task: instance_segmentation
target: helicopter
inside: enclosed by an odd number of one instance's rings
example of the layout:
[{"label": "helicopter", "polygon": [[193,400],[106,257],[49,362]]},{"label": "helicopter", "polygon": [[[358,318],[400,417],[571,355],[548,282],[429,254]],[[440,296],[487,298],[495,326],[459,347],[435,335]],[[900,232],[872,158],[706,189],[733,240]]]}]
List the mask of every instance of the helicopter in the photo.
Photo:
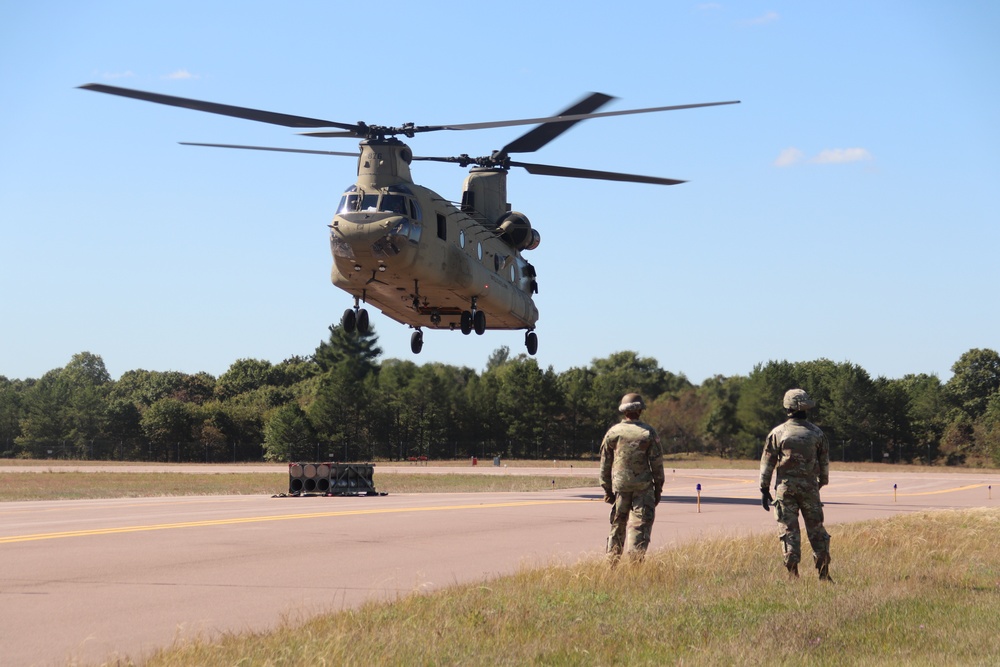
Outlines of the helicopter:
[{"label": "helicopter", "polygon": [[[79,88],[150,102],[312,131],[301,132],[304,136],[360,139],[360,153],[228,144],[179,142],[183,145],[356,157],[358,180],[344,191],[329,227],[333,284],[354,297],[354,306],[344,311],[340,322],[348,333],[369,331],[369,315],[364,306],[370,304],[395,321],[413,328],[409,345],[415,355],[423,349],[423,328],[481,334],[488,330],[524,330],[527,354],[536,355],[539,341],[534,327],[540,316],[532,296],[538,293],[538,272],[523,254],[540,246],[540,235],[523,213],[515,211],[507,200],[507,175],[512,167],[522,168],[531,174],[661,185],[679,185],[683,180],[513,161],[510,154],[535,152],[584,119],[736,104],[738,100],[599,112],[614,97],[593,92],[553,116],[466,124],[385,126],[332,121],[234,106],[90,82]],[[412,139],[419,133],[524,126],[536,126],[488,156],[423,157],[415,155],[399,136]],[[446,162],[470,169],[464,182],[460,202],[453,202],[414,182],[409,166],[415,161]]]}]

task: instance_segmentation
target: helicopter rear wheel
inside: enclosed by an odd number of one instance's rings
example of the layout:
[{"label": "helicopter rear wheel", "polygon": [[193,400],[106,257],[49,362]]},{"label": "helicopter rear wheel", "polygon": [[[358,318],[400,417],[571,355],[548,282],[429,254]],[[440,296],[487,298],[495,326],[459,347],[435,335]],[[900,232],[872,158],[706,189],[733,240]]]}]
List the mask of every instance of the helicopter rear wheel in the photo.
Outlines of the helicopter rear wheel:
[{"label": "helicopter rear wheel", "polygon": [[360,309],[357,313],[356,318],[356,327],[358,332],[363,334],[368,332],[370,328],[370,324],[368,312],[364,309]]},{"label": "helicopter rear wheel", "polygon": [[341,324],[345,332],[349,333],[353,333],[357,326],[357,315],[353,309],[348,309],[344,311]]},{"label": "helicopter rear wheel", "polygon": [[421,352],[423,344],[423,336],[421,331],[418,330],[413,332],[410,343],[413,354],[418,354]]},{"label": "helicopter rear wheel", "polygon": [[534,356],[537,352],[538,344],[537,336],[534,331],[530,331],[526,333],[525,339],[525,343],[527,351],[530,356]]},{"label": "helicopter rear wheel", "polygon": [[473,315],[468,311],[462,311],[460,318],[460,327],[461,331],[464,335],[468,335],[471,333],[473,326]]},{"label": "helicopter rear wheel", "polygon": [[482,335],[486,329],[486,319],[484,311],[477,310],[473,315],[473,326],[477,335]]}]

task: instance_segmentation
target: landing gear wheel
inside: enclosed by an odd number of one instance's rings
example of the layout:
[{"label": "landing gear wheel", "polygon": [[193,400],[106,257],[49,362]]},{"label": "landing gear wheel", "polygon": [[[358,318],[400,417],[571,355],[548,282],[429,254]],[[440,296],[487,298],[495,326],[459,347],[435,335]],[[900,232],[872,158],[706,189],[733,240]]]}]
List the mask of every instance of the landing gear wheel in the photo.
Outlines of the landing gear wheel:
[{"label": "landing gear wheel", "polygon": [[358,332],[363,334],[368,332],[370,328],[369,316],[365,308],[358,311],[356,318],[356,327]]},{"label": "landing gear wheel", "polygon": [[342,326],[345,332],[349,333],[353,333],[357,326],[357,315],[353,309],[346,309],[342,318]]},{"label": "landing gear wheel", "polygon": [[423,344],[423,339],[422,332],[418,330],[413,332],[410,343],[413,354],[418,354],[421,352]]},{"label": "landing gear wheel", "polygon": [[462,311],[460,318],[460,327],[461,331],[464,335],[468,335],[471,333],[473,326],[473,315],[468,311]]},{"label": "landing gear wheel", "polygon": [[477,335],[482,335],[486,329],[486,319],[484,311],[477,310],[473,315],[473,327]]},{"label": "landing gear wheel", "polygon": [[537,336],[534,331],[530,331],[526,333],[525,339],[525,343],[527,351],[530,356],[534,356],[537,352],[538,344]]}]

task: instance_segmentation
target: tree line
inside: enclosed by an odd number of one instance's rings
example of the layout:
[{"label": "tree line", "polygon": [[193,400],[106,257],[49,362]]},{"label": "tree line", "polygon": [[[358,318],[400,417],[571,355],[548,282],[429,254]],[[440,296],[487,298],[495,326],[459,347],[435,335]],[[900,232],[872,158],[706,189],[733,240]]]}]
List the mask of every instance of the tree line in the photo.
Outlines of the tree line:
[{"label": "tree line", "polygon": [[649,405],[644,417],[659,432],[665,453],[700,453],[731,458],[758,458],[766,433],[784,417],[780,399],[789,387],[804,387],[819,403],[811,418],[829,435],[833,460],[1000,465],[1000,355],[992,349],[971,349],[956,360],[947,383],[932,374],[911,374],[899,379],[873,378],[859,365],[822,359],[805,362],[773,361],[757,364],[748,375],[709,377],[699,385],[661,368],[656,360],[625,350],[557,374],[526,355],[512,356],[505,346],[492,352],[482,373],[470,368],[381,358],[376,332],[347,333],[337,324],[310,357],[295,356],[276,364],[258,359],[238,359],[218,378],[206,373],[132,370],[113,381],[100,357],[87,351],[74,355],[68,364],[36,379],[12,380],[0,375],[0,457],[182,462],[269,461],[363,461],[486,457],[582,459],[596,457],[605,430],[618,419],[617,402],[623,394],[637,390]]}]

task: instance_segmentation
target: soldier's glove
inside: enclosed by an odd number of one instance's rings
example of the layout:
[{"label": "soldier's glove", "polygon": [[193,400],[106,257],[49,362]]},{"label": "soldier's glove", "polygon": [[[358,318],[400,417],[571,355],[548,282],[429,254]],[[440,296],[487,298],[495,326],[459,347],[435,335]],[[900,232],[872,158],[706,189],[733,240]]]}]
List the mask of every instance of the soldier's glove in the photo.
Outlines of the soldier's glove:
[{"label": "soldier's glove", "polygon": [[761,488],[762,500],[762,506],[765,511],[770,511],[770,506],[773,501],[773,499],[768,489],[766,488]]},{"label": "soldier's glove", "polygon": [[827,483],[827,482],[820,480],[818,482],[818,488],[821,489],[828,484]]},{"label": "soldier's glove", "polygon": [[610,504],[614,504],[616,499],[614,494],[612,492],[605,490],[604,495],[604,502]]},{"label": "soldier's glove", "polygon": [[662,493],[662,489],[658,488],[654,490],[654,505],[658,505],[661,500]]}]

